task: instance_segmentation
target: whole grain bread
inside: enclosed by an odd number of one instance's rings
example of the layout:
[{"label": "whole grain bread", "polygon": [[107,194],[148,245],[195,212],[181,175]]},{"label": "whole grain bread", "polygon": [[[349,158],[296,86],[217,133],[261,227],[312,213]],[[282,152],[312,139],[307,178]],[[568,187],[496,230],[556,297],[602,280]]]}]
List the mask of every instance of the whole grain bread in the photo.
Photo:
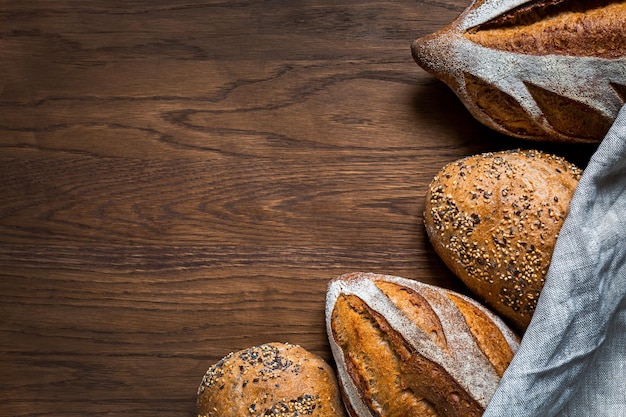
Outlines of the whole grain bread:
[{"label": "whole grain bread", "polygon": [[198,389],[197,402],[199,417],[238,417],[245,416],[290,417],[304,416],[321,417],[345,417],[345,409],[342,403],[335,374],[331,367],[320,357],[299,346],[286,343],[269,343],[230,353],[207,370]]},{"label": "whole grain bread", "polygon": [[346,407],[351,417],[394,416],[452,417],[476,417],[482,414],[518,346],[518,338],[499,318],[477,302],[463,295],[438,287],[399,277],[369,273],[352,273],[337,277],[329,283],[326,306],[326,321],[328,334]]},{"label": "whole grain bread", "polygon": [[558,234],[569,209],[569,205],[582,171],[561,157],[534,150],[510,150],[469,156],[448,164],[433,178],[425,197],[424,225],[434,249],[445,263],[479,299],[521,331],[526,329],[534,312],[550,262]]},{"label": "whole grain bread", "polygon": [[604,137],[626,99],[626,5],[623,0],[474,0],[458,18],[440,31],[414,40],[411,53],[418,64],[445,82],[457,95],[470,112],[482,123],[500,132],[525,139],[568,142],[598,142]]}]

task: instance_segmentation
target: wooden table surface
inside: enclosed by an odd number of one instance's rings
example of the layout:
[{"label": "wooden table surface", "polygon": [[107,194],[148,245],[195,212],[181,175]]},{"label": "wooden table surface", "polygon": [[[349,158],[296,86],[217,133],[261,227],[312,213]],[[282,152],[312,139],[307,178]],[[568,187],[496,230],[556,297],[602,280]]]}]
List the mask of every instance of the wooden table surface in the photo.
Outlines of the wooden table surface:
[{"label": "wooden table surface", "polygon": [[529,147],[555,152],[584,167],[593,148],[524,142],[494,133],[473,119],[451,91],[413,63],[410,42],[447,24],[468,5],[468,0],[360,1],[244,1],[222,0],[46,1],[0,0],[0,416],[194,416],[196,390],[206,369],[229,352],[271,341],[296,343],[332,362],[324,327],[325,288],[330,279],[346,272],[369,271],[396,275],[465,291],[430,248],[422,223],[423,198],[429,181],[444,164],[464,156],[490,150]]}]

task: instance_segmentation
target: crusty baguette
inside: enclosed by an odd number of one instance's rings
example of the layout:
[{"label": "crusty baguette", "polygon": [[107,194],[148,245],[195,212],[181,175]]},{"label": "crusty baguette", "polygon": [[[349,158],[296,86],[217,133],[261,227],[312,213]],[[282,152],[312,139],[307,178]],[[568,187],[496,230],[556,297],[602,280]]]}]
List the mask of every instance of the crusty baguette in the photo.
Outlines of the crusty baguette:
[{"label": "crusty baguette", "polygon": [[518,346],[517,336],[496,316],[474,300],[449,290],[398,277],[368,273],[352,273],[335,278],[329,285],[327,294],[326,321],[330,344],[335,360],[346,407],[352,417],[394,416],[457,417],[475,417],[481,415]]},{"label": "crusty baguette", "polygon": [[510,150],[469,156],[446,165],[432,180],[425,198],[424,225],[434,249],[445,263],[479,299],[521,331],[526,329],[534,312],[550,262],[558,234],[569,210],[569,205],[582,171],[561,157],[534,150]]},{"label": "crusty baguette", "polygon": [[455,21],[436,33],[418,39],[412,43],[412,54],[418,64],[448,84],[472,114],[485,125],[506,134],[526,139],[568,142],[597,142],[604,137],[626,99],[626,5],[623,0],[475,0]]},{"label": "crusty baguette", "polygon": [[344,417],[345,412],[335,374],[331,367],[320,357],[299,346],[286,343],[268,343],[231,353],[210,367],[205,374],[199,387],[197,397],[198,417],[240,417],[244,416],[287,417],[309,416],[314,417]]}]

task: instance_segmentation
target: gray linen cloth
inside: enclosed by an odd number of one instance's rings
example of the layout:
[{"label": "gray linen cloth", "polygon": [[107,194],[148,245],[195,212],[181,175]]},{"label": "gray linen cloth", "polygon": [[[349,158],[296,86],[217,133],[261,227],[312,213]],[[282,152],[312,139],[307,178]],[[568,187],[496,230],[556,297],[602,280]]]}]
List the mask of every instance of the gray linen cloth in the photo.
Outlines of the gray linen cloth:
[{"label": "gray linen cloth", "polygon": [[571,202],[569,215],[565,220],[557,240],[548,274],[533,318],[523,338],[518,351],[506,372],[483,417],[524,416],[542,417],[561,416],[626,416],[626,105],[621,110],[614,124],[595,152],[584,172]]}]

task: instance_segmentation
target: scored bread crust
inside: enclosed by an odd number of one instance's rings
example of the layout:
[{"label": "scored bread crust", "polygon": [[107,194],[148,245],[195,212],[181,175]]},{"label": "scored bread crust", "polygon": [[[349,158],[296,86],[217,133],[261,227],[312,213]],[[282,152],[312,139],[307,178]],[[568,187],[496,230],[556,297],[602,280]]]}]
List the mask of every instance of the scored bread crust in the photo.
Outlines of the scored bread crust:
[{"label": "scored bread crust", "polygon": [[328,288],[325,314],[328,335],[346,408],[352,417],[416,415],[431,417],[481,416],[501,377],[518,347],[518,337],[497,316],[471,298],[442,288],[399,277],[369,273],[353,273],[340,276],[331,281]]},{"label": "scored bread crust", "polygon": [[412,43],[412,55],[419,65],[443,81],[453,90],[473,116],[485,125],[502,133],[524,139],[567,142],[598,142],[604,137],[626,99],[626,19],[626,3],[621,0],[474,0],[457,19],[436,33],[419,38]]},{"label": "scored bread crust", "polygon": [[474,155],[457,160],[443,167],[433,179],[425,196],[424,222],[426,231],[435,251],[445,263],[479,299],[521,331],[526,329],[534,312],[548,269],[558,234],[568,212],[570,201],[577,186],[582,170],[560,157],[535,150],[522,150],[518,149]]},{"label": "scored bread crust", "polygon": [[267,343],[230,353],[207,370],[198,389],[197,396],[198,417],[239,417],[243,416],[288,417],[308,416],[315,417],[345,417],[345,411],[334,371],[322,358],[297,345],[286,343]]}]

